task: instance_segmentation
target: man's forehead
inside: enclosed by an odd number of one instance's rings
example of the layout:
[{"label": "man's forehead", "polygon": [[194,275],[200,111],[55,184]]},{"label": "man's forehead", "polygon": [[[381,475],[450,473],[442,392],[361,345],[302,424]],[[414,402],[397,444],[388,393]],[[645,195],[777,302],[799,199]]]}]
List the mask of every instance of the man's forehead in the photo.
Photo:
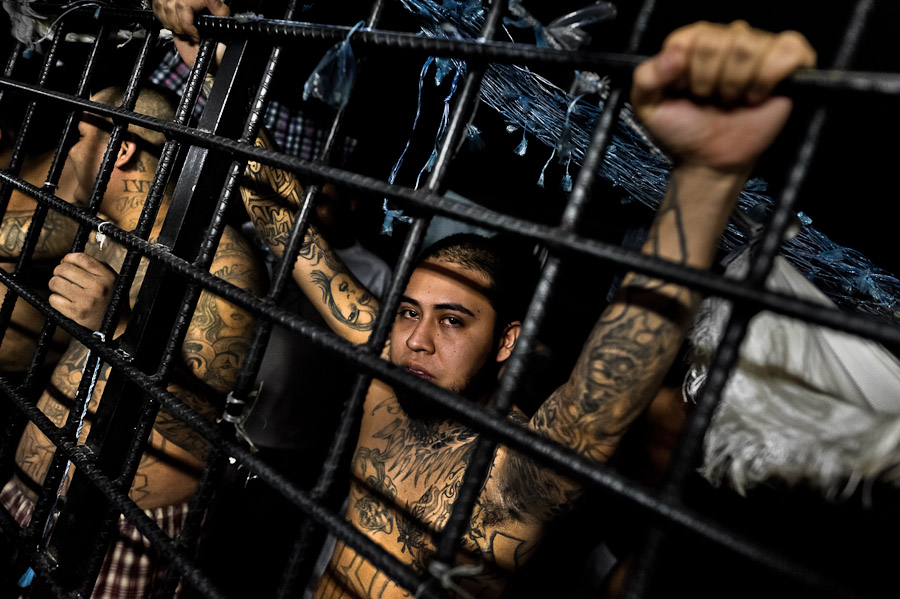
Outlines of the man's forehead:
[{"label": "man's forehead", "polygon": [[80,123],[86,125],[102,130],[109,134],[113,131],[114,126],[112,121],[98,115],[91,113],[84,113],[81,118]]},{"label": "man's forehead", "polygon": [[[449,291],[458,290],[461,295],[467,295],[474,294],[489,302],[487,295],[490,282],[486,274],[451,262],[429,259],[420,263],[413,272],[413,277],[420,281],[436,281]],[[407,287],[407,296],[415,279],[411,278],[410,283]]]}]

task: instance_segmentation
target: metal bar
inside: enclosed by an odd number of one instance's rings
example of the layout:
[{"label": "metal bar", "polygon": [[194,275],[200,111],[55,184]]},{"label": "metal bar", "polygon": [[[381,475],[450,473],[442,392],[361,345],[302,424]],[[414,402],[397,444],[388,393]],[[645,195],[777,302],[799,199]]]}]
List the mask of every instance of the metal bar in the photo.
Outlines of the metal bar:
[{"label": "metal bar", "polygon": [[[630,270],[673,281],[707,294],[720,296],[737,304],[750,306],[818,324],[834,329],[869,337],[889,346],[900,347],[900,332],[894,327],[886,327],[882,320],[863,314],[849,313],[831,309],[783,294],[753,288],[740,281],[725,279],[712,274],[568,233],[560,233],[556,228],[540,225],[440,196],[396,188],[373,179],[383,189],[390,188],[392,197],[404,200],[405,205],[433,210],[436,214],[453,214],[464,222],[485,223],[497,230],[516,234],[535,241],[561,253],[575,253],[612,264],[622,270]],[[165,264],[167,268],[187,279],[198,282],[218,295],[265,318],[271,306],[251,295],[207,273],[195,272],[188,262],[171,255],[168,250],[133,237],[111,227],[109,237],[150,259]],[[15,180],[0,171],[0,178],[11,182],[18,188],[26,190],[38,200],[52,205],[54,209],[78,220],[98,225],[101,221],[83,214],[76,208],[23,182]],[[288,325],[293,331],[299,331],[301,326]],[[273,317],[272,322],[288,322]],[[427,201],[420,199],[417,194],[421,194]],[[360,176],[353,178],[359,184]]]},{"label": "metal bar", "polygon": [[[334,342],[346,360],[351,361],[396,388],[433,401],[454,418],[484,434],[492,435],[512,449],[556,466],[560,472],[593,487],[609,491],[678,528],[715,543],[768,567],[777,567],[784,572],[808,572],[808,568],[781,557],[773,549],[761,547],[686,509],[659,499],[606,468],[482,408],[461,402],[456,394],[433,386],[421,380],[408,377],[404,372],[380,359],[357,351],[351,344]],[[173,414],[244,464],[252,472],[279,490],[300,508],[314,516],[322,524],[331,526],[331,516],[322,515],[305,494],[296,490],[286,478],[234,441],[223,437],[217,428],[185,407],[154,380],[133,367],[127,360],[51,312],[49,316],[58,320],[80,341],[98,353],[115,368],[129,375]],[[821,585],[843,593],[842,586],[819,575]],[[51,439],[56,437],[53,431],[44,431]],[[318,341],[324,346],[329,335]],[[22,288],[22,296],[28,299],[28,292]],[[816,584],[809,575],[806,583]],[[19,286],[13,281],[8,281],[11,286]],[[32,297],[36,304],[41,299]],[[19,407],[24,410],[33,406]]]},{"label": "metal bar", "polygon": [[[563,255],[571,251],[585,252],[623,267],[636,262],[643,265],[645,272],[666,272],[688,280],[697,279],[697,289],[716,289],[720,284],[715,278],[709,276],[705,273],[693,272],[688,269],[671,268],[666,263],[643,262],[641,257],[637,257],[616,251],[602,244],[594,245],[581,239],[567,231],[565,227],[554,229],[547,227],[540,227],[512,219],[504,219],[499,228],[507,228],[511,231],[518,230],[520,223],[525,231],[523,235],[527,238],[536,239],[547,238],[546,243]],[[730,283],[726,282],[721,284],[726,296],[730,295],[749,311],[754,311],[759,307],[771,304],[771,308],[778,312],[787,313],[799,317],[805,317],[810,314],[809,307],[805,303],[790,299],[786,301],[775,294],[769,294],[753,289],[742,290],[742,283]],[[876,338],[881,337],[891,343],[897,344],[896,331],[883,332],[883,326],[873,319],[858,318],[856,323],[853,316],[848,325],[846,315],[835,311],[827,311],[819,307],[815,307],[818,312],[813,311],[813,321],[817,318],[822,319],[822,323],[831,320],[836,328],[854,331],[863,331],[870,328]],[[401,200],[406,199],[408,205],[439,214],[455,214],[456,208],[435,194],[410,194],[407,199],[405,192],[401,192]],[[171,264],[175,266],[175,270],[180,275],[195,283],[205,285],[207,281],[204,275],[209,273],[187,274],[192,266],[187,262],[161,252],[157,261],[162,264],[167,266]],[[308,335],[312,339],[317,337],[309,333],[302,325],[291,319],[289,314],[283,314],[276,311],[265,317],[273,322],[283,320],[291,330],[296,330],[303,338]],[[268,310],[264,302],[255,302],[253,298],[225,285],[220,288],[227,293],[231,293],[256,309],[263,310]],[[345,356],[351,363],[359,365],[368,363],[366,358],[356,359],[360,352],[353,354],[347,348],[339,348],[335,353]],[[406,247],[410,250],[406,254],[407,258],[411,258],[413,254],[412,248],[416,247],[421,241],[421,234],[424,226],[419,226]],[[476,210],[467,212],[469,222],[481,222],[483,218],[491,218],[491,211]],[[309,165],[310,172],[317,173],[320,178],[327,178],[320,173],[329,171],[323,171],[314,165]],[[699,529],[703,528],[702,524],[698,525],[688,519],[684,525],[687,528],[695,527]],[[668,507],[663,504],[650,509],[651,513],[664,510]],[[330,343],[327,336],[318,336],[324,347]],[[396,293],[403,281],[398,279],[394,283],[393,288]],[[211,147],[216,145],[219,141],[214,136],[208,139]],[[358,178],[353,180],[360,186],[366,186],[367,182],[362,179]],[[336,170],[329,173],[339,177],[347,176],[340,171]],[[140,253],[145,249],[135,242],[135,252]],[[542,295],[539,290],[537,305],[543,305]],[[375,367],[373,362],[368,371],[378,373],[379,369]],[[714,536],[718,533],[700,532],[700,536],[709,535]],[[801,571],[801,576],[810,577],[810,571]],[[753,553],[753,549],[745,548],[737,551]],[[791,567],[785,566],[779,571],[790,572]],[[865,84],[871,86],[875,83],[870,77]],[[429,390],[424,387],[416,390],[422,394]],[[836,84],[838,89],[848,85],[844,82]],[[359,380],[364,382],[369,375],[362,374]],[[756,558],[764,561],[768,558],[762,554]],[[377,195],[391,195],[378,191],[372,191]],[[403,383],[399,380],[395,384],[402,389]],[[739,342],[740,335],[733,339],[734,343]],[[809,83],[810,89],[819,83]],[[552,276],[548,276],[544,281],[552,281]],[[126,233],[121,233],[123,238],[129,237]],[[518,377],[513,376],[508,379],[512,381]],[[801,74],[797,77],[802,79],[805,74]],[[733,538],[725,543],[735,542]],[[5,88],[0,85],[0,93]],[[894,93],[881,91],[875,93]],[[388,330],[386,324],[382,331]],[[435,204],[441,204],[435,210]],[[638,493],[638,502],[642,501]],[[828,84],[820,84],[826,88]],[[391,376],[384,375],[389,380]],[[765,553],[764,548],[759,551]],[[48,200],[47,205],[52,205]]]},{"label": "metal bar", "polygon": [[[318,478],[310,494],[313,499],[327,505],[333,495],[338,471],[354,444],[353,433],[358,428],[362,413],[362,406],[371,378],[367,373],[358,373],[352,390],[345,402]],[[312,208],[321,190],[320,185],[314,183],[306,189],[297,220],[286,245],[283,257],[276,270],[270,297],[277,301],[285,282],[292,274],[292,267],[307,232]],[[302,523],[277,590],[277,599],[287,599],[297,593],[297,586],[305,572],[311,573],[311,567],[304,570],[309,562],[313,547],[312,538],[316,531],[316,523],[308,517]],[[336,111],[325,142],[318,158],[324,164],[332,164],[333,148],[344,125],[346,114],[355,97],[351,89],[348,102]],[[363,349],[377,355],[387,336],[387,326],[377,324],[369,341]],[[373,27],[380,21],[384,8],[384,0],[375,0],[365,20],[366,27]],[[366,56],[357,60],[357,72],[366,67]],[[261,352],[253,367],[253,372],[257,371],[262,357]],[[268,338],[269,330],[261,326],[264,338]]]},{"label": "metal bar", "polygon": [[[701,450],[703,440],[731,372],[738,361],[740,347],[755,311],[736,305],[726,325],[722,339],[711,361],[707,379],[681,435],[661,491],[662,496],[674,500],[682,497]],[[791,168],[786,186],[778,199],[744,282],[757,289],[763,288],[791,221],[799,191],[808,174],[814,153],[820,141],[826,118],[826,108],[820,107],[814,113],[807,128],[806,137]],[[636,561],[635,576],[630,578],[624,595],[628,599],[645,597],[666,539],[666,533],[652,527]],[[834,66],[838,69],[848,67],[865,27],[866,18],[873,8],[872,0],[859,0],[856,4],[854,15],[845,32]]]},{"label": "metal bar", "polygon": [[[638,55],[588,51],[563,51],[506,42],[455,40],[423,37],[414,33],[363,29],[354,33],[354,47],[369,49],[372,56],[376,50],[414,52],[423,56],[446,56],[471,61],[512,63],[530,66],[563,66],[574,69],[603,69],[607,74],[629,76],[631,71],[647,57]],[[346,38],[352,27],[297,22],[260,18],[247,22],[240,21],[233,17],[216,17],[201,14],[195,24],[201,33],[223,40],[236,39],[253,39],[282,44],[294,41],[326,41],[337,42]],[[787,94],[802,90],[822,90],[826,92],[875,94],[889,96],[900,95],[900,74],[884,73],[849,72],[840,69],[828,70],[811,70],[800,71],[788,79],[783,88]],[[100,17],[131,20],[149,26],[156,24],[151,11],[101,8]]]},{"label": "metal bar", "polygon": [[[51,538],[50,548],[59,558],[60,566],[54,575],[62,586],[77,589],[83,596],[90,593],[102,565],[112,530],[118,518],[118,513],[109,515],[102,525],[72,534],[60,533]],[[72,515],[78,512],[81,503],[91,492],[88,482],[76,472],[67,494],[67,500],[56,526],[63,531],[77,530],[79,521]],[[149,54],[156,40],[155,35],[151,34],[145,38],[125,88],[122,106],[126,109],[133,109],[137,100],[140,82],[147,67]],[[134,273],[124,269],[126,276],[117,282],[109,305],[99,330],[105,336],[111,335],[117,323],[119,314],[128,300],[128,292]],[[93,373],[103,367],[96,357],[91,356],[83,373],[76,396],[76,409],[80,411],[77,400],[85,393],[86,401],[91,401],[87,394],[92,388]],[[107,155],[112,161],[126,133],[126,125],[116,125],[113,130],[107,150]],[[93,192],[89,210],[96,215],[106,190],[106,181],[98,181]],[[143,214],[154,214],[162,194],[157,193],[155,199],[151,194]],[[76,247],[83,246],[90,229],[82,224],[76,237]],[[148,225],[139,220],[137,229],[140,234]],[[66,426],[76,425],[71,410]],[[114,394],[107,397],[107,404],[117,400]],[[106,165],[101,167],[101,179]],[[130,478],[125,484],[126,488],[130,486]],[[112,173],[112,163],[108,168]]]}]

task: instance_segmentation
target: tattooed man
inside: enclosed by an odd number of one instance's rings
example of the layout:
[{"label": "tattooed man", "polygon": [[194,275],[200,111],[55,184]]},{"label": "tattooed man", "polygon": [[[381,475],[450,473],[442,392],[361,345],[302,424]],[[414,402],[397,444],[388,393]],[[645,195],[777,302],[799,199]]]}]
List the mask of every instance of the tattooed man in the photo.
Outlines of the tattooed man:
[{"label": "tattooed man", "polygon": [[[669,187],[642,252],[696,268],[708,268],[715,257],[717,242],[740,191],[758,157],[777,135],[791,110],[789,99],[771,96],[774,85],[798,67],[813,65],[816,56],[803,37],[792,32],[775,35],[751,29],[745,22],[728,25],[696,24],[671,33],[659,54],[643,63],[633,74],[632,103],[636,114],[675,162]],[[524,426],[598,462],[606,461],[632,421],[650,401],[679,348],[698,301],[698,294],[681,286],[635,274],[626,276],[617,298],[603,311],[567,382],[551,395]],[[434,533],[445,525],[469,460],[475,433],[455,421],[435,419],[403,400],[386,384],[376,379],[369,388],[353,461],[346,519],[392,556],[422,572],[435,552]],[[469,247],[454,244],[429,253],[410,276],[383,356],[411,375],[480,400],[490,393],[480,377],[486,365],[506,361],[516,344],[520,322],[503,319],[504,309],[494,302],[497,281]],[[549,521],[579,497],[578,485],[501,446],[496,452],[460,550],[461,562],[483,566],[482,573],[463,578],[459,584],[472,596],[493,597],[503,592],[505,574],[517,570],[532,555]],[[347,272],[314,227],[309,229],[292,273],[335,332],[354,343],[368,340],[379,305]],[[251,163],[244,198],[251,219],[274,252],[282,253],[301,191],[293,175]],[[315,591],[316,597],[390,598],[411,596],[417,589],[403,589],[349,546],[338,542]],[[227,15],[229,9],[215,0],[154,0],[155,12],[183,47],[197,41],[193,10],[206,7],[217,16]]]},{"label": "tattooed man", "polygon": [[[53,268],[71,247],[77,227],[75,222],[50,209],[47,214],[27,268],[19,274],[20,281],[47,297],[46,286]],[[45,318],[38,310],[23,300],[17,300],[7,329],[0,342],[0,370],[5,376],[20,377],[29,365]],[[37,204],[33,198],[9,185],[9,201],[0,223],[0,267],[10,273],[14,270],[23,246]],[[38,118],[33,119],[24,147],[23,157],[18,174],[19,179],[41,188],[47,180],[55,149],[58,130],[50,132],[47,115],[38,113]],[[16,96],[7,93],[3,110],[0,114],[0,169],[8,169],[12,158],[24,107]],[[58,328],[43,364],[48,368],[57,361],[68,341],[68,335]],[[71,169],[64,169],[55,194],[71,202]],[[6,295],[6,288],[0,283],[0,299]]]},{"label": "tattooed man", "polygon": [[[253,321],[248,313],[205,291],[199,298],[182,346],[181,363],[168,389],[202,414],[210,416],[224,403],[224,395],[232,386],[249,342]],[[162,410],[158,416],[129,495],[167,534],[176,535],[196,487],[207,449],[205,441],[181,422]],[[100,326],[126,252],[123,247],[110,241],[101,245],[91,244],[86,253],[70,253],[60,261],[49,284],[51,307],[93,331]],[[165,139],[163,134],[131,125],[124,141],[115,152],[113,169],[100,207],[107,220],[126,232],[137,225]],[[123,518],[119,524],[120,537],[110,549],[94,591],[94,597],[146,597],[156,576],[165,574],[164,566],[157,572],[140,534]],[[32,423],[28,425],[16,452],[17,474],[4,489],[1,499],[22,525],[29,520],[35,498],[56,448]],[[82,203],[88,199],[109,141],[112,122],[87,113],[78,125],[79,139],[67,155],[75,180],[75,201]],[[52,374],[51,381],[37,405],[57,425],[62,427],[81,379],[88,350],[73,340]],[[258,272],[250,247],[234,229],[225,229],[210,270],[214,274],[244,289],[258,290]],[[134,111],[167,121],[175,113],[169,99],[153,90],[142,90]],[[79,439],[83,443],[91,427],[91,416],[103,395],[110,368],[102,366],[91,400],[89,413]],[[91,97],[93,101],[114,106],[122,104],[122,89],[108,88]],[[147,267],[143,260],[130,291],[129,309],[133,307]],[[170,204],[165,196],[150,235],[151,241],[158,235]],[[127,324],[127,315],[122,318],[115,333],[119,335]]]}]

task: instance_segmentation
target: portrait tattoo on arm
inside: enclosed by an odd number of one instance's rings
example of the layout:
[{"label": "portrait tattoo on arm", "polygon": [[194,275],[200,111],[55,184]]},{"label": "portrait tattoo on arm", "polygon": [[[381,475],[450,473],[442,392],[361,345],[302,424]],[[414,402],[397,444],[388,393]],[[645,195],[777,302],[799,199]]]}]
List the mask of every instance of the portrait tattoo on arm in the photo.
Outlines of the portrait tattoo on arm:
[{"label": "portrait tattoo on arm", "polygon": [[373,330],[377,314],[377,307],[373,305],[373,298],[355,279],[345,268],[344,270],[329,274],[321,270],[316,270],[311,273],[311,278],[321,290],[323,302],[327,305],[332,315],[341,323],[355,330],[368,331]]}]

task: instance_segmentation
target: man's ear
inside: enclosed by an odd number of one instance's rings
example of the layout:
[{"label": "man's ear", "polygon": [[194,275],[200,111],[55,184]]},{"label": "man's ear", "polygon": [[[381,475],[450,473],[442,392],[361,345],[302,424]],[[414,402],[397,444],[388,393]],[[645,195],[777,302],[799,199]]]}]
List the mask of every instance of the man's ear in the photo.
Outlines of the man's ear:
[{"label": "man's ear", "polygon": [[123,170],[137,157],[138,149],[137,144],[133,141],[127,138],[121,145],[115,163],[116,167]]},{"label": "man's ear", "polygon": [[498,362],[504,362],[509,358],[514,348],[521,330],[521,321],[515,321],[506,325],[500,336],[498,344],[498,350],[496,360]]}]

